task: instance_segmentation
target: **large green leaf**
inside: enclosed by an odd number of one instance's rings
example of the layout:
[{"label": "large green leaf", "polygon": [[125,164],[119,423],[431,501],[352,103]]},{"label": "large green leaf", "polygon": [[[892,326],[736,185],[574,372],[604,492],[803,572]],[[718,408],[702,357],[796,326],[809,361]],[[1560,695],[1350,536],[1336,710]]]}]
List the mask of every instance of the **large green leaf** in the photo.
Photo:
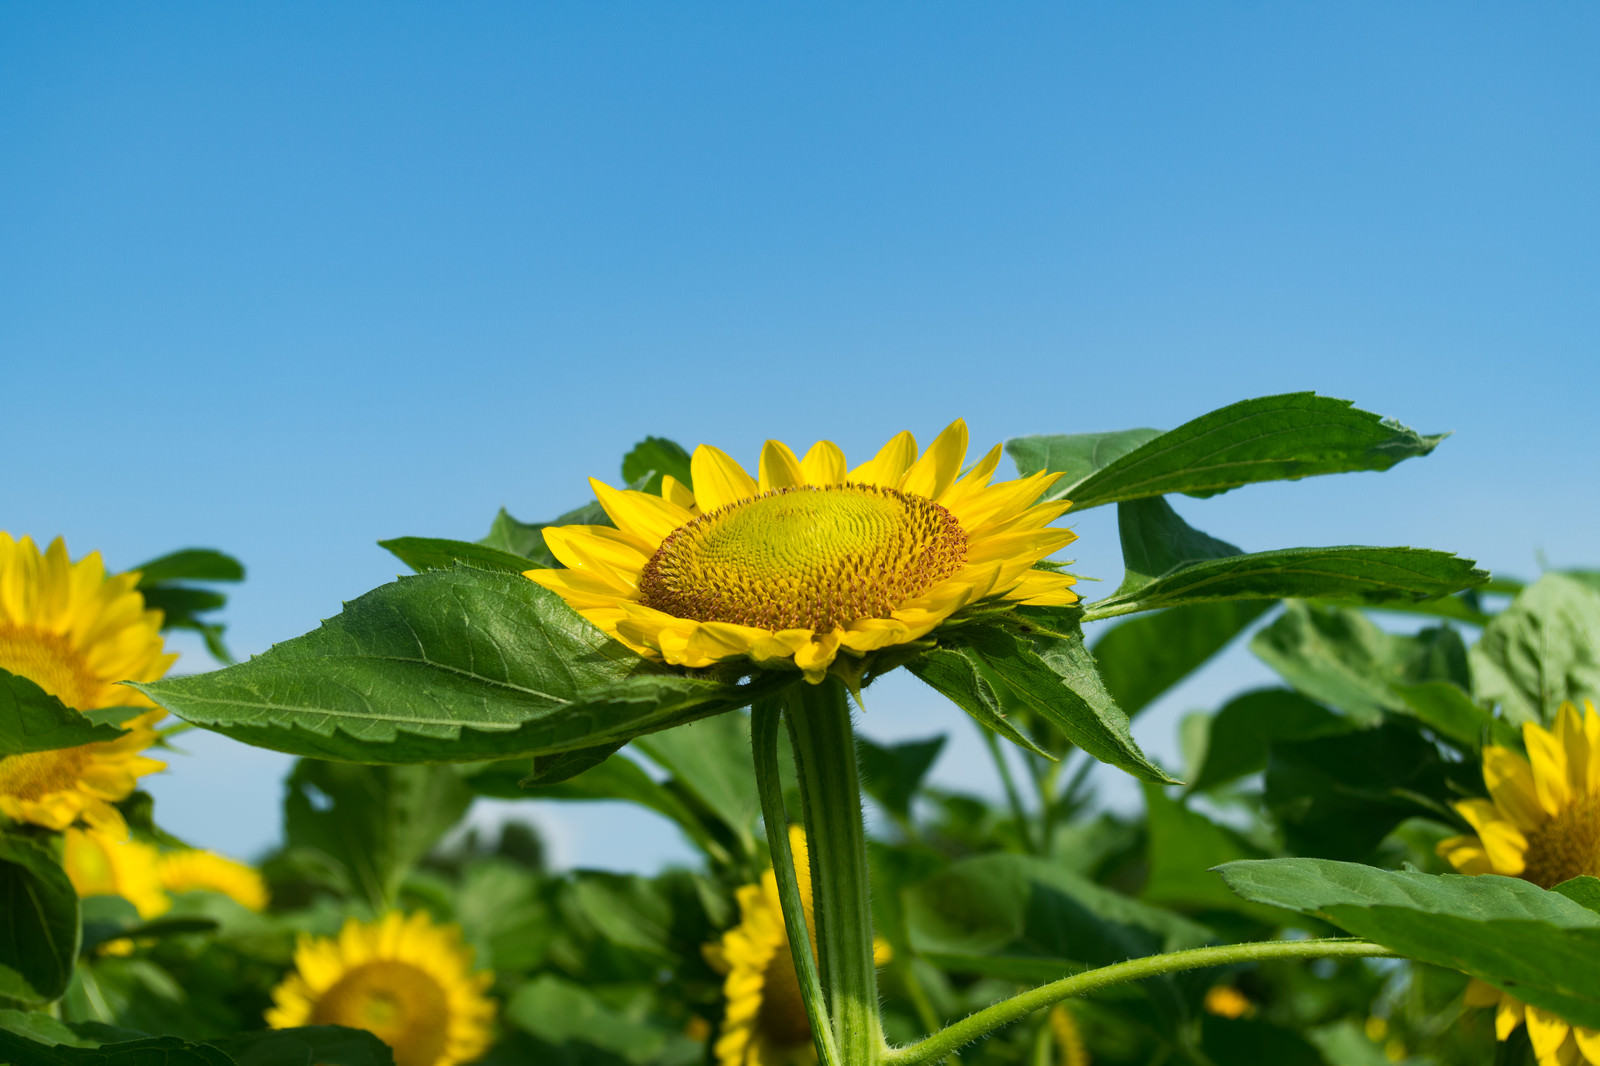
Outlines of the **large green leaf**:
[{"label": "large green leaf", "polygon": [[132,568],[140,574],[138,588],[145,600],[146,606],[163,612],[163,629],[186,629],[200,634],[212,655],[221,662],[233,662],[232,657],[222,640],[225,625],[199,617],[226,604],[226,595],[210,589],[195,587],[184,582],[214,583],[243,581],[246,570],[237,559],[215,550],[190,548],[171,553]]},{"label": "large green leaf", "polygon": [[1468,684],[1466,647],[1457,633],[1448,627],[1427,628],[1414,635],[1393,635],[1379,628],[1359,611],[1289,602],[1281,615],[1252,638],[1250,649],[1303,694],[1343,710],[1359,722],[1375,722],[1386,712],[1409,713],[1410,706],[1397,687],[1432,682],[1454,683],[1464,694]]},{"label": "large green leaf", "polygon": [[1555,1012],[1574,1024],[1600,1029],[1600,970],[1593,962],[1600,949],[1600,915],[1561,895],[1515,878],[1386,871],[1358,864],[1303,858],[1233,862],[1218,869],[1229,886],[1244,898],[1321,917],[1353,934],[1378,942],[1405,956],[1469,973],[1527,1002]]},{"label": "large green leaf", "polygon": [[395,1066],[393,1052],[383,1041],[368,1031],[341,1026],[328,1025],[253,1031],[210,1040],[209,1044],[227,1053],[237,1066]]},{"label": "large green leaf", "polygon": [[1197,563],[1240,556],[1244,553],[1238,547],[1197,530],[1187,524],[1162,497],[1118,503],[1119,538],[1125,567],[1124,579],[1113,597],[1131,595],[1161,578]]},{"label": "large green leaf", "polygon": [[650,663],[609,638],[568,608],[556,595],[520,576],[457,567],[403,578],[360,597],[317,630],[274,647],[257,658],[222,671],[137,686],[158,703],[187,720],[259,746],[321,758],[367,762],[464,761],[561,752],[616,742],[747,704],[758,695],[788,683],[792,675],[767,672],[748,684],[708,670],[692,674]]},{"label": "large green leaf", "polygon": [[1491,620],[1470,656],[1475,698],[1499,706],[1503,715],[1514,723],[1551,721],[1560,703],[1600,695],[1600,590],[1583,580],[1552,572],[1521,591],[1508,609]]},{"label": "large green leaf", "polygon": [[946,739],[943,734],[929,738],[886,745],[880,745],[864,737],[858,738],[858,751],[863,788],[903,824],[909,822],[912,801],[923,779],[943,749]]},{"label": "large green leaf", "polygon": [[690,453],[672,440],[649,435],[625,456],[621,470],[624,483],[637,484],[644,491],[659,495],[663,476],[670,475],[685,486],[692,487]]},{"label": "large green leaf", "polygon": [[1125,619],[1096,640],[1091,649],[1106,687],[1123,711],[1132,717],[1227,646],[1246,627],[1274,604],[1270,599],[1191,604]]},{"label": "large green leaf", "polygon": [[32,1006],[56,999],[66,990],[72,975],[80,934],[78,897],[64,870],[47,848],[36,841],[0,833],[0,999]]},{"label": "large green leaf", "polygon": [[39,1044],[8,1032],[0,1031],[0,1062],[17,1066],[240,1066],[229,1056],[211,1045],[191,1042],[176,1037],[166,1036],[87,1047]]},{"label": "large green leaf", "polygon": [[707,719],[676,729],[638,738],[633,746],[673,776],[675,787],[688,794],[713,815],[734,835],[743,856],[753,856],[757,850],[754,832],[760,810],[750,738],[750,720],[745,714],[730,714]]},{"label": "large green leaf", "polygon": [[110,724],[95,721],[70,708],[29,679],[0,668],[0,757],[72,747],[84,744],[115,739],[124,731]]},{"label": "large green leaf", "polygon": [[[597,501],[590,502],[565,513],[546,523],[527,523],[514,518],[503,508],[499,511],[488,533],[478,544],[534,561],[541,568],[557,568],[561,565],[548,550],[543,537],[543,529],[553,526],[578,525],[612,526],[611,520]],[[628,489],[642,489],[647,483],[644,478],[627,484]]]},{"label": "large green leaf", "polygon": [[979,655],[971,648],[935,648],[914,659],[907,668],[911,673],[948,698],[983,726],[1025,750],[1047,758],[1054,758],[1012,724],[1003,712],[995,681],[988,677]]},{"label": "large green leaf", "polygon": [[1206,943],[1208,930],[1170,911],[1153,907],[1092,882],[1057,863],[1036,857],[1012,854],[992,854],[958,861],[904,893],[904,910],[910,941],[916,952],[949,970],[1030,982],[1053,980],[1086,968]]},{"label": "large green leaf", "polygon": [[[1204,415],[1171,431],[1150,438],[1092,472],[1083,455],[1090,442],[1082,438],[1029,438],[1011,442],[1012,454],[1024,475],[1043,469],[1060,469],[1067,473],[1051,490],[1052,497],[1073,499],[1076,509],[1176,492],[1204,497],[1246,484],[1360,470],[1384,471],[1401,460],[1430,453],[1444,436],[1423,436],[1397,423],[1353,407],[1352,402],[1306,393],[1293,393],[1242,401]],[[1149,430],[1100,438],[1099,449],[1110,452]]]},{"label": "large green leaf", "polygon": [[1063,435],[1039,435],[1015,438],[1007,441],[1005,448],[1020,472],[1026,476],[1043,471],[1056,472],[1062,475],[1046,494],[1051,499],[1075,499],[1074,490],[1092,475],[1148,442],[1163,435],[1163,431],[1145,428],[1120,431]]},{"label": "large green leaf", "polygon": [[1127,717],[1107,692],[1079,631],[1058,636],[1037,632],[1031,641],[999,626],[971,625],[955,629],[947,639],[960,645],[983,670],[992,683],[997,679],[1021,705],[1055,726],[1070,741],[1089,754],[1142,779],[1162,783],[1176,783],[1164,771],[1147,760],[1130,734]]},{"label": "large green leaf", "polygon": [[447,569],[459,563],[487,570],[517,573],[536,568],[549,568],[534,560],[482,544],[438,538],[402,537],[377,542],[380,546],[391,552],[417,572],[433,569]]},{"label": "large green leaf", "polygon": [[1160,787],[1146,784],[1143,789],[1147,809],[1148,871],[1140,899],[1163,906],[1234,910],[1273,922],[1277,916],[1234,895],[1210,868],[1226,862],[1264,857],[1265,853],[1228,828],[1166,796]]},{"label": "large green leaf", "polygon": [[546,973],[520,986],[505,1005],[505,1022],[535,1039],[536,1047],[523,1061],[581,1066],[601,1066],[605,1064],[643,1066],[661,1061],[664,1043],[669,1039],[661,1029],[617,1011],[583,986]]},{"label": "large green leaf", "polygon": [[173,552],[131,568],[140,574],[139,588],[144,589],[184,581],[217,582],[239,582],[246,578],[245,568],[237,559],[214,549],[201,549],[191,548]]},{"label": "large green leaf", "polygon": [[314,849],[347,870],[352,885],[377,908],[391,904],[406,874],[466,812],[474,797],[453,767],[438,765],[363,765],[306,759],[299,762],[287,779],[284,811],[286,843],[291,847]]}]

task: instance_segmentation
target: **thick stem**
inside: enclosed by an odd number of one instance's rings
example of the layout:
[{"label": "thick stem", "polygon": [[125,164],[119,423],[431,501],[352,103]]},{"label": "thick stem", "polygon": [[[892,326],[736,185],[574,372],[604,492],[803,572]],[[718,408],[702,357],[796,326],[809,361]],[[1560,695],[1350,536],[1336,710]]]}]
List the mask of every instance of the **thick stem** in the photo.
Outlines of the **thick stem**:
[{"label": "thick stem", "polygon": [[874,1066],[887,1054],[881,1031],[857,758],[845,686],[831,676],[818,685],[802,684],[790,688],[786,717],[793,742],[807,827],[822,978],[841,1059],[850,1066]]},{"label": "thick stem", "polygon": [[1258,942],[1191,949],[1122,962],[1075,975],[1026,991],[975,1013],[916,1044],[892,1051],[882,1061],[888,1066],[912,1066],[926,1062],[936,1062],[958,1048],[994,1030],[1062,1000],[1108,986],[1173,972],[1276,958],[1307,958],[1336,956],[1383,957],[1395,954],[1380,945],[1353,939],[1310,939],[1306,940]]},{"label": "thick stem", "polygon": [[752,709],[752,741],[757,784],[785,927],[801,994],[810,1024],[814,1044],[821,1066],[842,1066],[827,1012],[810,935],[805,922],[803,901],[798,884],[788,833],[788,821],[784,803],[778,761],[778,734],[783,703],[780,696],[756,702]]}]

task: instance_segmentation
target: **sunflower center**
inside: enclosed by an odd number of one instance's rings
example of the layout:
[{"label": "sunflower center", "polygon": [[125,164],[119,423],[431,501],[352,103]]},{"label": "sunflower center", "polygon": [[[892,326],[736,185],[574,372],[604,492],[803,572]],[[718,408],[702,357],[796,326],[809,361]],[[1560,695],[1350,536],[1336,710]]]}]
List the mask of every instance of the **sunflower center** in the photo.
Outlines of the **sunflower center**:
[{"label": "sunflower center", "polygon": [[50,794],[74,789],[82,778],[91,754],[86,744],[77,747],[22,754],[0,758],[0,793],[30,801],[37,801]]},{"label": "sunflower center", "polygon": [[352,968],[330,987],[317,1002],[309,1025],[341,1025],[369,1030],[392,1048],[397,1066],[433,1066],[445,1051],[451,1017],[448,999],[438,980],[418,967],[403,961],[380,959]]},{"label": "sunflower center", "polygon": [[1538,830],[1529,834],[1523,877],[1545,888],[1549,888],[1573,877],[1583,875],[1600,875],[1600,796],[1586,795],[1578,798]]},{"label": "sunflower center", "polygon": [[811,1047],[812,1033],[800,990],[787,939],[783,938],[764,969],[761,999],[756,1025],[760,1033],[770,1042],[786,1047],[802,1046]]},{"label": "sunflower center", "polygon": [[73,649],[64,636],[10,623],[0,623],[0,668],[27,678],[70,707],[80,709],[94,707],[103,687],[102,681],[89,668],[82,655]]},{"label": "sunflower center", "polygon": [[639,602],[678,618],[733,623],[772,630],[799,629],[827,632],[861,618],[888,618],[893,610],[959,570],[967,556],[967,537],[952,513],[931,500],[875,485],[784,488],[739,501],[699,517],[671,532],[642,571]]}]

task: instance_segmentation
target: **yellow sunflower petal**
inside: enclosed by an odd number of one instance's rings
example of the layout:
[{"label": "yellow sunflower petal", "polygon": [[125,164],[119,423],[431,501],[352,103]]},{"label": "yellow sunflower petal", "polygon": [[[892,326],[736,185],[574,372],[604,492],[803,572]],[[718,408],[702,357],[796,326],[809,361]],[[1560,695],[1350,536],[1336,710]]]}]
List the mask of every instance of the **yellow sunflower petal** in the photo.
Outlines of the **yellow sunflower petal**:
[{"label": "yellow sunflower petal", "polygon": [[917,446],[914,438],[909,431],[902,431],[884,445],[873,459],[855,468],[849,473],[848,480],[855,483],[875,485],[894,489],[917,456]]},{"label": "yellow sunflower petal", "polygon": [[669,475],[664,475],[662,481],[661,496],[665,499],[688,512],[696,512],[697,504],[693,491],[675,478]]},{"label": "yellow sunflower petal", "polygon": [[759,463],[758,490],[764,492],[808,484],[800,462],[788,446],[779,441],[768,440],[763,448]]},{"label": "yellow sunflower petal", "polygon": [[1572,795],[1568,783],[1566,754],[1558,737],[1535,723],[1524,724],[1524,739],[1533,773],[1536,791],[1541,805],[1548,814],[1555,815],[1571,802]]},{"label": "yellow sunflower petal", "polygon": [[1477,831],[1485,851],[1494,865],[1495,872],[1507,876],[1519,876],[1525,868],[1525,859],[1528,843],[1524,834],[1503,817],[1495,805],[1485,800],[1469,800],[1456,803],[1456,809]]},{"label": "yellow sunflower petal", "polygon": [[831,441],[818,441],[807,453],[801,462],[807,485],[824,486],[843,483],[848,475],[846,459],[841,449]]},{"label": "yellow sunflower petal", "polygon": [[964,420],[958,419],[942,431],[921,457],[914,462],[902,478],[898,487],[902,491],[937,500],[955,481],[965,457],[968,444],[968,431]]},{"label": "yellow sunflower petal", "polygon": [[694,518],[687,510],[668,500],[632,490],[616,490],[594,478],[589,481],[601,506],[619,529],[638,536],[647,542],[658,544],[675,529]]},{"label": "yellow sunflower petal", "polygon": [[1495,1020],[1497,1039],[1504,1042],[1517,1027],[1523,1023],[1525,1010],[1521,1001],[1512,996],[1502,993]]},{"label": "yellow sunflower petal", "polygon": [[696,448],[691,460],[691,471],[696,498],[702,511],[708,512],[754,497],[758,491],[758,485],[740,465],[724,452],[710,445],[702,444]]},{"label": "yellow sunflower petal", "polygon": [[1523,831],[1531,831],[1549,819],[1539,800],[1531,766],[1521,754],[1501,746],[1491,745],[1483,749],[1483,773],[1490,796],[1498,807]]},{"label": "yellow sunflower petal", "polygon": [[1594,1066],[1600,1066],[1600,1031],[1574,1026],[1573,1032],[1574,1041],[1583,1060]]},{"label": "yellow sunflower petal", "polygon": [[1570,1034],[1570,1025],[1556,1014],[1526,1004],[1524,1020],[1536,1055],[1542,1064],[1548,1061],[1558,1061],[1559,1052]]},{"label": "yellow sunflower petal", "polygon": [[641,543],[636,536],[619,530],[597,526],[547,527],[543,532],[545,541],[552,554],[570,570],[590,574],[624,591],[636,589],[640,572],[649,560],[650,552],[641,548]]}]

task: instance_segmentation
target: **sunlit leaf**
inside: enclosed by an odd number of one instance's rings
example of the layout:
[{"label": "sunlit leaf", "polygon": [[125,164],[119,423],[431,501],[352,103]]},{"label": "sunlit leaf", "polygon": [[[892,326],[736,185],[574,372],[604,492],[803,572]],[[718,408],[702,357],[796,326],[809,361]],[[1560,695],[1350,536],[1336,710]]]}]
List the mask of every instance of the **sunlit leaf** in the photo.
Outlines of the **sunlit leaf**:
[{"label": "sunlit leaf", "polygon": [[1131,718],[1222,650],[1254,620],[1274,605],[1271,599],[1192,604],[1128,618],[1097,639],[1091,648],[1108,692]]},{"label": "sunlit leaf", "polygon": [[1551,721],[1561,701],[1580,701],[1600,694],[1600,589],[1565,574],[1547,574],[1519,594],[1508,609],[1492,619],[1470,656],[1475,698],[1496,705],[1512,723]]},{"label": "sunlit leaf", "polygon": [[481,569],[517,573],[536,568],[549,568],[541,562],[482,544],[444,539],[416,537],[401,537],[377,542],[380,546],[391,552],[417,572],[432,569],[448,569],[458,562]]},{"label": "sunlit leaf", "polygon": [[124,731],[114,725],[96,721],[70,708],[29,679],[0,668],[0,757],[58,749],[114,739]]},{"label": "sunlit leaf", "polygon": [[644,491],[659,495],[663,476],[671,476],[687,487],[692,487],[689,452],[675,442],[665,438],[649,436],[633,448],[624,458],[621,470],[623,482],[639,486]]}]

